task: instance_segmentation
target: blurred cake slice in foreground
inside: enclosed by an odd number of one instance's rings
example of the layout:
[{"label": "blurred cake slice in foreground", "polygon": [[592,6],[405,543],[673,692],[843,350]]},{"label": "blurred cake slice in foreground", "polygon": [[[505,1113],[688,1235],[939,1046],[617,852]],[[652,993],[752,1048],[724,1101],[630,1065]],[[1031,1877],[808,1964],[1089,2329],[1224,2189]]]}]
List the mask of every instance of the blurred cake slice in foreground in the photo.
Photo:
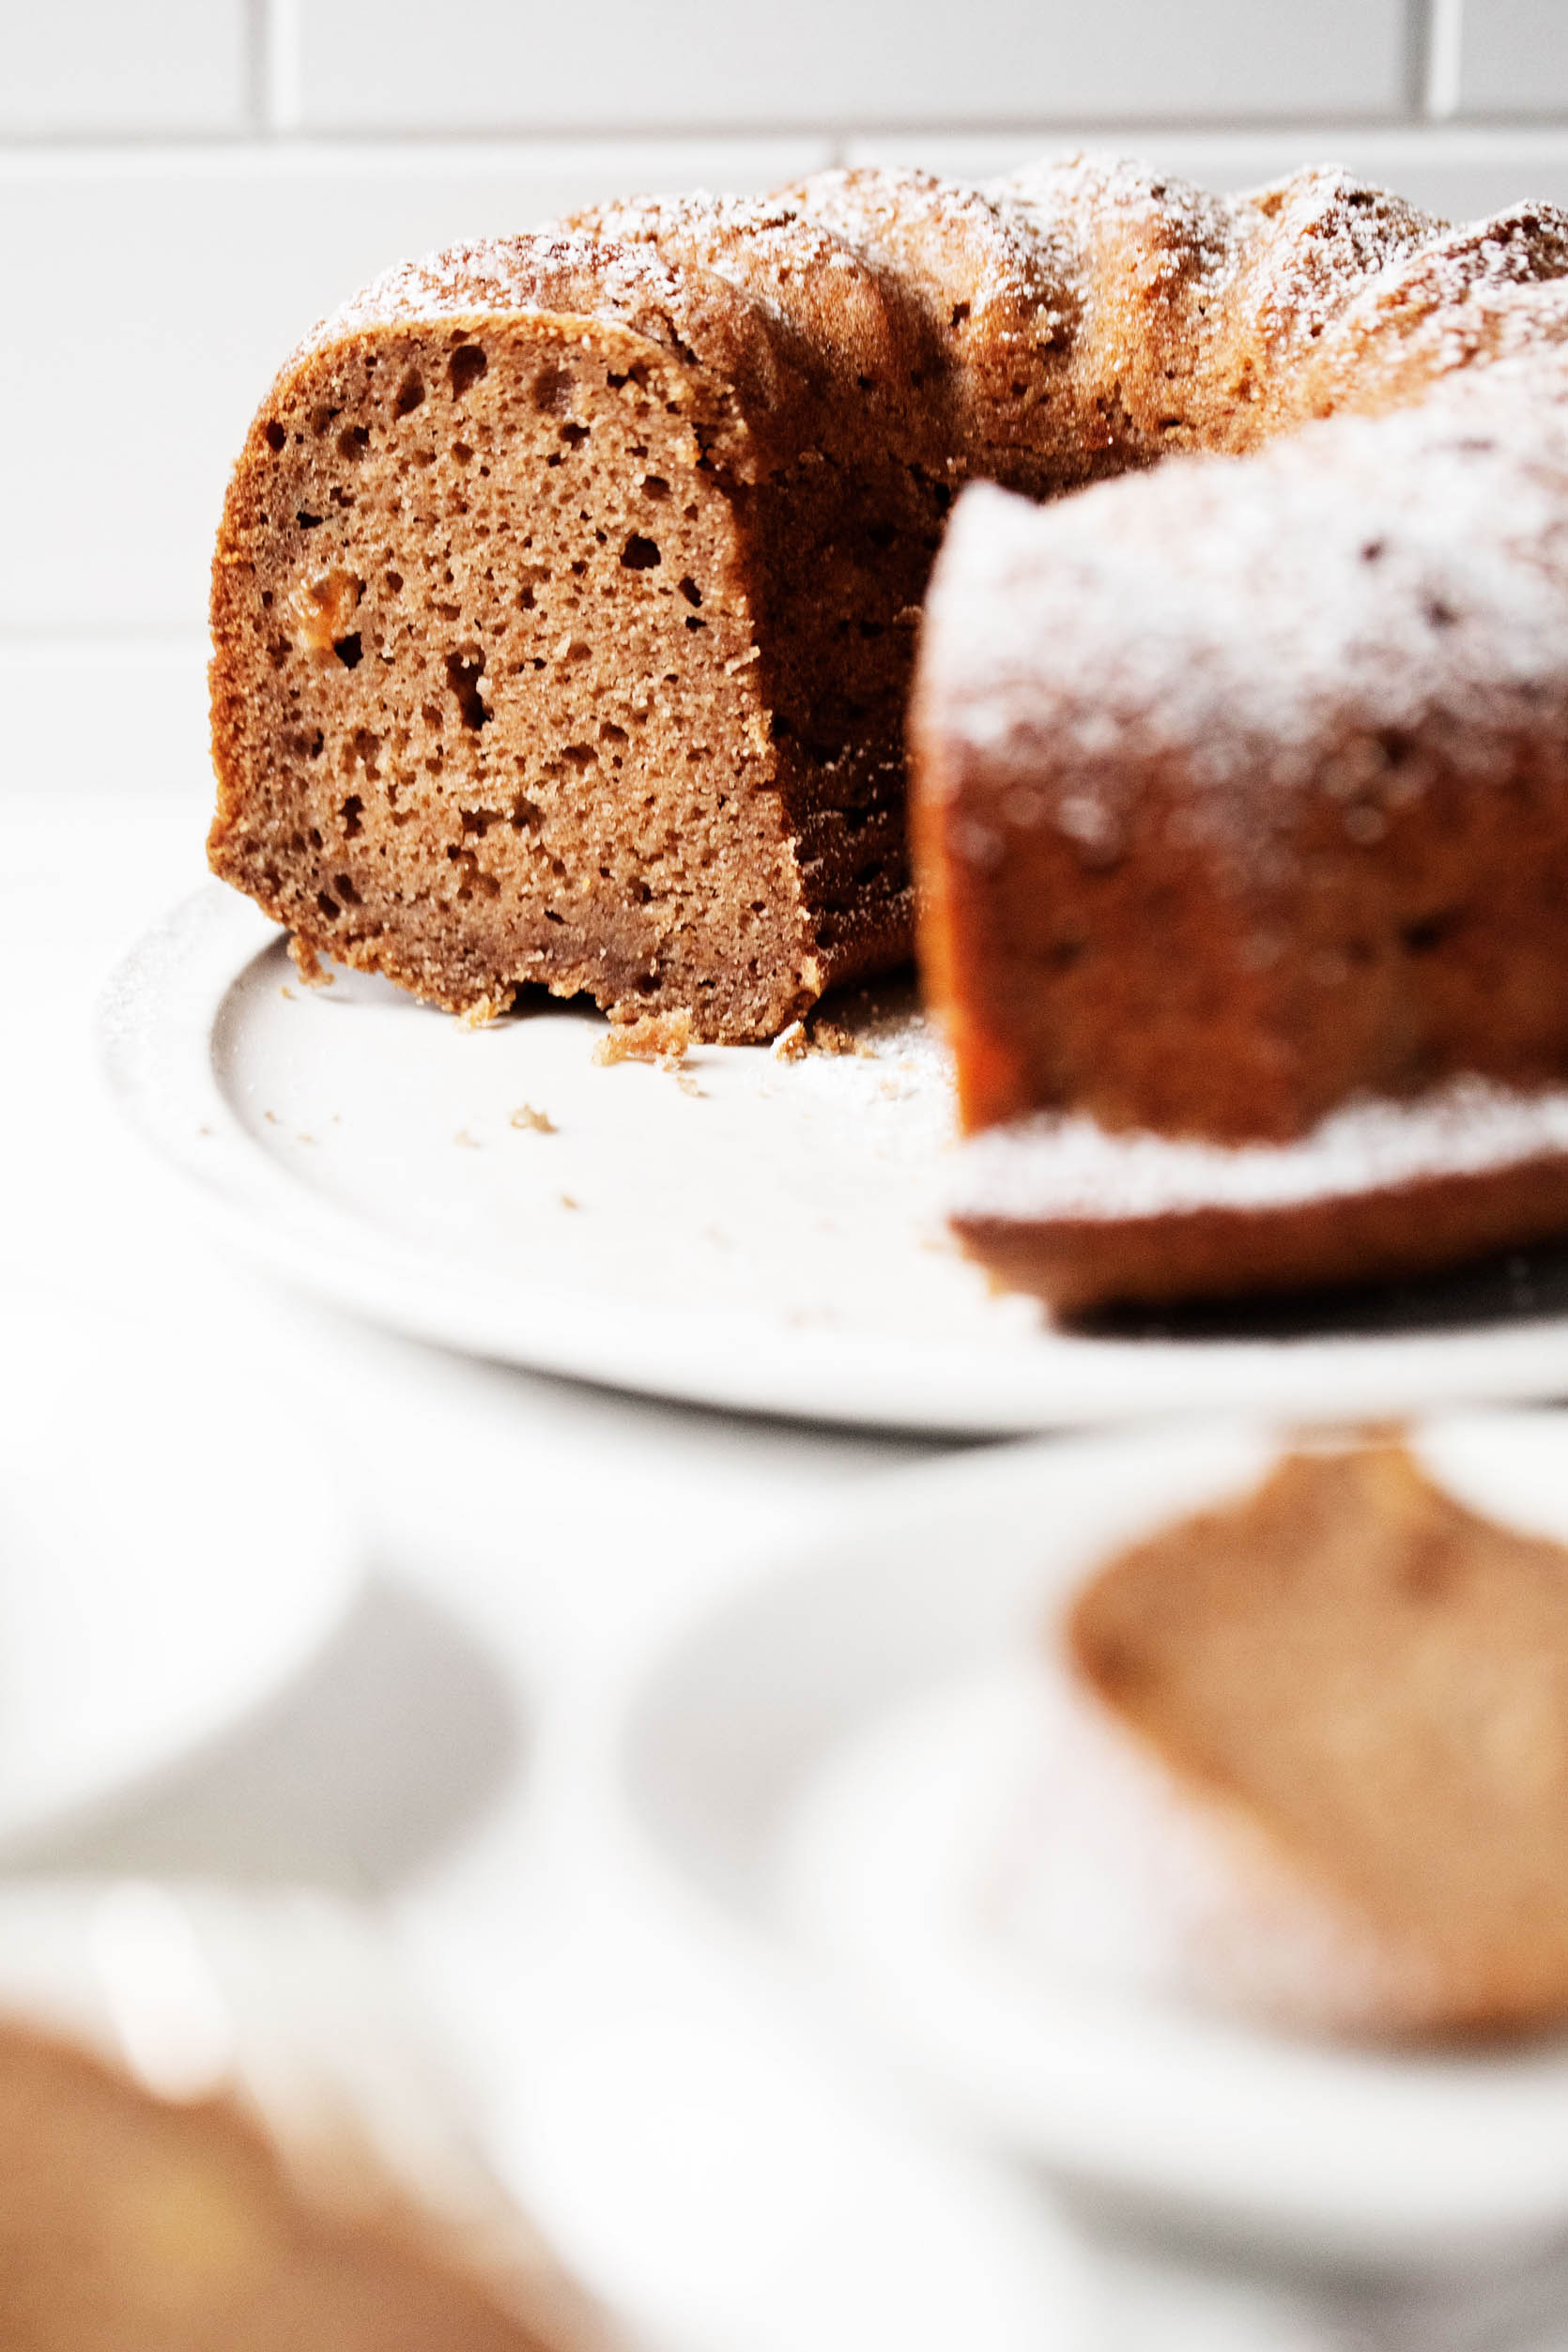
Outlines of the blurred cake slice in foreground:
[{"label": "blurred cake slice in foreground", "polygon": [[484,2166],[460,2121],[450,2083],[393,1983],[377,1939],[338,1905],[309,1896],[251,1901],[137,1885],[14,1890],[0,1898],[0,2341],[8,2352],[591,2352],[610,2339]]},{"label": "blurred cake slice in foreground", "polygon": [[1007,1898],[1013,1929],[1047,1961],[1311,2028],[1397,2036],[1512,2034],[1568,2018],[1568,1548],[1483,1518],[1435,1483],[1398,1444],[1288,1454],[1253,1494],[1187,1518],[1125,1551],[1079,1589],[1051,1640],[1049,1745],[1024,1863]]}]

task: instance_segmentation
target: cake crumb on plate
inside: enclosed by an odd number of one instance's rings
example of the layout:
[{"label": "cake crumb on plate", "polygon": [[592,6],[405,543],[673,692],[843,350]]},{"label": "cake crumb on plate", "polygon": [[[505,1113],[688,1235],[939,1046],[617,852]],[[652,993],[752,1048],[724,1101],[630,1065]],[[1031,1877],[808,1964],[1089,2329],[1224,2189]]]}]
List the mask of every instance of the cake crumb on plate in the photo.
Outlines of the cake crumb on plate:
[{"label": "cake crumb on plate", "polygon": [[675,1068],[684,1060],[692,1040],[692,1016],[687,1010],[648,1014],[629,1023],[613,1025],[595,1046],[592,1058],[597,1065],[609,1066],[626,1061],[657,1062],[661,1068]]},{"label": "cake crumb on plate", "polygon": [[322,961],[315,948],[297,934],[290,934],[287,944],[288,955],[301,982],[311,988],[332,986],[336,976]]}]

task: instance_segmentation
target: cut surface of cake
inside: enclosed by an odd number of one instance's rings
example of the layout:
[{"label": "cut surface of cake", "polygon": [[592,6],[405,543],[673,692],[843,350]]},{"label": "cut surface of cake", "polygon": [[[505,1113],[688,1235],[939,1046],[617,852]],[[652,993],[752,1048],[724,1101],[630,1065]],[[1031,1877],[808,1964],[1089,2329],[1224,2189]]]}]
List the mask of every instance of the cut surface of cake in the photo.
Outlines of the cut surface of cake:
[{"label": "cut surface of cake", "polygon": [[1254,1493],[1199,1513],[1131,1547],[1090,1576],[1051,1638],[1051,1672],[1064,1698],[1028,1889],[1017,1904],[1035,1942],[1090,1937],[1093,1924],[1064,1914],[1058,1890],[1120,1922],[1120,1965],[1165,1990],[1309,2025],[1399,2034],[1505,2032],[1539,2028],[1568,2015],[1568,1548],[1481,1515],[1435,1482],[1400,1445],[1286,1454]]},{"label": "cut surface of cake", "polygon": [[[765,1038],[806,1012],[826,987],[891,968],[910,952],[912,907],[904,834],[903,724],[919,605],[952,498],[977,476],[1044,500],[1186,450],[1249,451],[1308,416],[1419,399],[1436,375],[1511,350],[1530,322],[1504,296],[1539,297],[1568,254],[1560,216],[1526,208],[1462,234],[1336,171],[1309,171],[1247,197],[1215,197],[1133,166],[1077,157],[977,190],[908,171],[830,172],[760,203],[690,197],[607,207],[535,235],[462,248],[391,273],[317,330],[284,368],[258,413],[232,482],[213,570],[213,746],[220,788],[210,862],[293,932],[303,963],[328,952],[455,1010],[500,1010],[523,985],[590,994],[618,1019],[684,1010],[700,1038]],[[1492,303],[1458,345],[1438,331],[1456,296],[1482,287]]]},{"label": "cut surface of cake", "polygon": [[[810,469],[832,457],[820,379],[796,367],[789,338],[718,278],[579,238],[490,247],[394,281],[310,350],[278,386],[236,477],[214,578],[214,737],[223,791],[211,858],[312,946],[376,968],[449,1008],[500,1007],[524,981],[593,995],[626,1017],[671,1006],[694,1010],[709,1036],[771,1034],[827,985],[900,951],[908,927],[901,834],[882,785],[895,722],[826,784],[813,750],[821,713],[842,675],[766,614],[788,591],[779,543],[797,530],[823,539],[817,623],[847,593],[832,569],[864,572],[865,534],[886,521],[881,484],[864,481],[847,550],[832,549]],[[868,628],[894,628],[913,589],[888,581],[857,601]],[[777,477],[806,477],[792,500]]]}]

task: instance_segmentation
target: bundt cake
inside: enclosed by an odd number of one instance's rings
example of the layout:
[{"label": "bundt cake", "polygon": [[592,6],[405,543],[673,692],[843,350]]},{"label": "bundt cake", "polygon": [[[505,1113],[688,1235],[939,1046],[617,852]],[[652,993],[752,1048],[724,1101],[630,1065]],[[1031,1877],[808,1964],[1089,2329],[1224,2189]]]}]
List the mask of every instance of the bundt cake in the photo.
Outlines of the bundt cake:
[{"label": "bundt cake", "polygon": [[[1077,158],[977,191],[906,172],[830,172],[761,204],[694,199],[622,206],[392,271],[315,331],[284,369],[258,413],[231,483],[213,570],[213,746],[220,788],[210,862],[291,930],[304,964],[325,950],[455,1009],[499,1010],[525,982],[591,994],[618,1020],[682,1009],[705,1038],[775,1034],[834,983],[892,967],[911,946],[901,738],[919,605],[951,500],[976,477],[1041,500],[1184,450],[1240,453],[1328,410],[1418,401],[1437,375],[1556,330],[1548,285],[1568,259],[1563,219],[1524,208],[1462,234],[1336,172],[1309,172],[1252,196],[1221,199],[1127,166]],[[967,519],[945,575],[921,740],[945,776],[945,638],[987,524]],[[943,895],[959,841],[990,836],[953,803],[953,828],[926,827],[929,886]],[[1244,1131],[1280,1133],[1316,1080],[1279,1078],[1268,1110],[1236,1108]],[[1138,510],[1143,484],[1039,518],[1047,533]],[[941,990],[968,952],[956,915],[931,952]],[[960,1041],[971,1117],[995,1115],[967,1042]],[[1298,713],[1313,681],[1291,664],[1281,696]],[[1291,562],[1269,589],[1288,638]],[[1072,834],[1084,866],[1105,870],[1104,847]],[[1365,598],[1398,568],[1367,562]]]},{"label": "bundt cake", "polygon": [[1388,2036],[1524,2032],[1568,2017],[1568,1549],[1478,1515],[1431,1479],[1401,1446],[1285,1455],[1253,1493],[1216,1505],[1138,1544],[1087,1577],[1050,1632],[1038,1717],[1041,1737],[1029,1815],[1005,1858],[1001,1908],[1014,1940],[1048,1967],[1256,2013],[1300,2027]]}]

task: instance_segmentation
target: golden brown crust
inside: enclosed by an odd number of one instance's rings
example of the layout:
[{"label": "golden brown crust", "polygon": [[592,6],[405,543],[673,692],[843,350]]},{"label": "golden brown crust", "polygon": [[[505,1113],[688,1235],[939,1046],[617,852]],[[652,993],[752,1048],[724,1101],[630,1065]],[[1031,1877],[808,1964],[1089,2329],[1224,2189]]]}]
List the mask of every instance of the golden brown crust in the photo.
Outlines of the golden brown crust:
[{"label": "golden brown crust", "polygon": [[1293,370],[1283,409],[1294,421],[1343,412],[1376,414],[1418,400],[1440,379],[1481,361],[1523,355],[1560,344],[1568,335],[1568,289],[1561,282],[1568,266],[1568,215],[1554,207],[1519,204],[1483,222],[1437,235],[1376,273],[1338,315]]},{"label": "golden brown crust", "polygon": [[692,196],[613,202],[569,217],[570,230],[614,247],[649,251],[672,270],[707,273],[736,291],[775,337],[781,368],[793,386],[809,388],[812,445],[842,462],[864,458],[871,418],[877,432],[892,435],[910,463],[935,453],[943,438],[930,403],[919,397],[919,379],[934,357],[925,317],[907,279],[834,232],[829,223],[783,196],[753,200]]},{"label": "golden brown crust", "polygon": [[923,321],[925,345],[914,386],[930,410],[930,466],[950,487],[979,474],[1037,496],[1047,496],[1103,469],[1106,434],[1075,378],[1074,356],[1081,300],[1072,257],[1061,239],[987,192],[905,168],[823,171],[786,193],[903,286]]},{"label": "golden brown crust", "polygon": [[[295,364],[353,335],[473,320],[527,319],[566,333],[617,327],[654,346],[701,377],[715,419],[745,418],[732,445],[721,444],[722,462],[747,480],[795,451],[815,422],[816,387],[799,383],[799,350],[776,319],[726,277],[694,260],[669,260],[638,242],[603,238],[563,227],[448,249],[428,260],[402,264],[346,302],[306,339]],[[273,393],[286,398],[289,375],[285,368]]]}]

